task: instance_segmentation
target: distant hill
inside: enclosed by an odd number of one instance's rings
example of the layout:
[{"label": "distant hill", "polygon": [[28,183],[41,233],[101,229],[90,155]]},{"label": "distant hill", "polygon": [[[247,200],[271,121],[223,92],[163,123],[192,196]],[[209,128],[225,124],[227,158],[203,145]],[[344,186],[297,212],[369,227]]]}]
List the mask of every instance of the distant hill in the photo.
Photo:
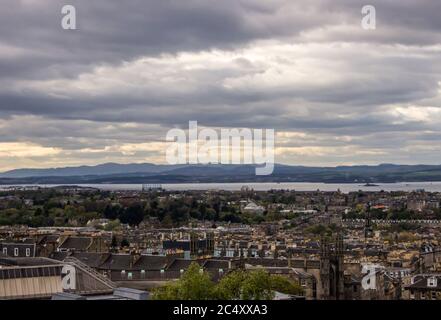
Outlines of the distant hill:
[{"label": "distant hill", "polygon": [[162,171],[171,169],[166,165],[157,165],[148,163],[132,164],[104,163],[99,165],[93,166],[63,167],[61,168],[37,169],[18,169],[0,173],[0,178],[13,178],[36,177],[50,177],[57,176],[61,177],[70,176],[97,175],[122,174],[129,173],[141,172],[158,173]]},{"label": "distant hill", "polygon": [[0,173],[0,184],[19,184],[38,183],[42,184],[91,183],[168,183],[213,182],[314,182],[337,183],[413,182],[418,181],[441,181],[441,165],[404,165],[384,164],[373,166],[362,165],[358,166],[319,167],[293,166],[276,164],[273,174],[268,176],[255,176],[255,165],[157,165],[149,163],[129,164],[106,163],[100,165],[42,169],[18,169]]}]

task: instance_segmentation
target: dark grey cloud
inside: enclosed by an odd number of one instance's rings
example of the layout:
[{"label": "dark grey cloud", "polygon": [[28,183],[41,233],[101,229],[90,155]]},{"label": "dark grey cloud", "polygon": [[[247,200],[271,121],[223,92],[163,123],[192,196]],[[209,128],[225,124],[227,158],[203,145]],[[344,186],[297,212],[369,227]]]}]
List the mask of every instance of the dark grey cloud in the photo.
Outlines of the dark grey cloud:
[{"label": "dark grey cloud", "polygon": [[[436,0],[373,0],[368,2],[377,8],[377,30],[365,31],[360,27],[362,1],[345,0],[289,1],[226,0],[222,1],[197,0],[179,1],[136,0],[125,2],[114,0],[69,0],[77,9],[78,30],[68,31],[61,28],[61,6],[67,3],[57,0],[4,0],[0,14],[0,150],[3,143],[35,144],[44,148],[55,148],[58,153],[51,156],[54,164],[69,158],[70,163],[125,159],[124,152],[136,160],[157,155],[157,146],[141,146],[139,151],[131,152],[133,144],[161,143],[168,129],[176,126],[185,128],[190,120],[198,120],[201,125],[217,127],[241,127],[274,128],[279,131],[304,133],[305,137],[279,142],[286,148],[305,148],[312,153],[307,162],[325,163],[330,156],[330,162],[410,162],[416,151],[415,162],[432,162],[440,153],[433,145],[440,137],[440,124],[438,109],[441,105],[441,2]],[[303,161],[291,152],[280,155],[283,161]],[[0,161],[0,168],[13,166],[14,159]],[[43,154],[51,149],[35,150]],[[347,154],[344,161],[338,152]]]}]

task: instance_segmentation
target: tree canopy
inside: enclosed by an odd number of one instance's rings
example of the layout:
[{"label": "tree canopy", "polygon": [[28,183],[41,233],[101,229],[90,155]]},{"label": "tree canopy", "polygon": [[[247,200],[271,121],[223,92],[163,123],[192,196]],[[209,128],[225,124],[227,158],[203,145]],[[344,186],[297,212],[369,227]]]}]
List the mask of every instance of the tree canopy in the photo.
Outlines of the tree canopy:
[{"label": "tree canopy", "polygon": [[299,295],[303,294],[303,289],[297,284],[285,277],[278,275],[271,275],[263,269],[259,269],[250,271],[236,270],[223,277],[217,284],[212,281],[209,274],[205,271],[196,263],[192,263],[188,269],[179,280],[170,282],[161,287],[154,289],[153,294],[153,299],[160,300],[268,300],[273,299],[276,291],[288,294]]}]

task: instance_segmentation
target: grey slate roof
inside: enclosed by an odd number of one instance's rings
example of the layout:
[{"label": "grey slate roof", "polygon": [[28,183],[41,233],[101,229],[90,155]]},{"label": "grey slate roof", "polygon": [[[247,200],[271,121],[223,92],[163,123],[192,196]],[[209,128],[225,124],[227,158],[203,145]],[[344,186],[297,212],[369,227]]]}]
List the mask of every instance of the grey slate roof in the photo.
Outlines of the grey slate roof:
[{"label": "grey slate roof", "polygon": [[[176,259],[167,267],[167,270],[174,271],[178,271],[182,269],[187,269],[193,261],[192,260]],[[197,263],[201,264],[204,262],[198,260]]]},{"label": "grey slate roof", "polygon": [[86,237],[69,237],[61,244],[59,248],[61,249],[82,250],[87,250],[92,243],[92,238]]},{"label": "grey slate roof", "polygon": [[166,268],[169,261],[168,262],[169,259],[165,256],[153,256],[141,255],[136,261],[133,267],[134,269],[141,270],[159,270],[164,269]]}]

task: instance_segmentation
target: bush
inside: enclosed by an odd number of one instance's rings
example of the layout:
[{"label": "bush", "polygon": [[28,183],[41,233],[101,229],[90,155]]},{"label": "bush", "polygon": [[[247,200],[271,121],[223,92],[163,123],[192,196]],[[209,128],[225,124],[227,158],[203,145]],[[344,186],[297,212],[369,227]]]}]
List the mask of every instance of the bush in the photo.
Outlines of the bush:
[{"label": "bush", "polygon": [[218,284],[214,283],[207,272],[201,272],[200,266],[196,263],[192,263],[189,268],[178,281],[169,282],[164,286],[157,288],[153,290],[153,299],[158,300],[241,300],[270,300],[274,298],[275,290],[287,294],[300,295],[304,292],[301,287],[284,277],[279,275],[271,275],[263,269],[249,271],[237,270],[230,273],[221,279]]}]

